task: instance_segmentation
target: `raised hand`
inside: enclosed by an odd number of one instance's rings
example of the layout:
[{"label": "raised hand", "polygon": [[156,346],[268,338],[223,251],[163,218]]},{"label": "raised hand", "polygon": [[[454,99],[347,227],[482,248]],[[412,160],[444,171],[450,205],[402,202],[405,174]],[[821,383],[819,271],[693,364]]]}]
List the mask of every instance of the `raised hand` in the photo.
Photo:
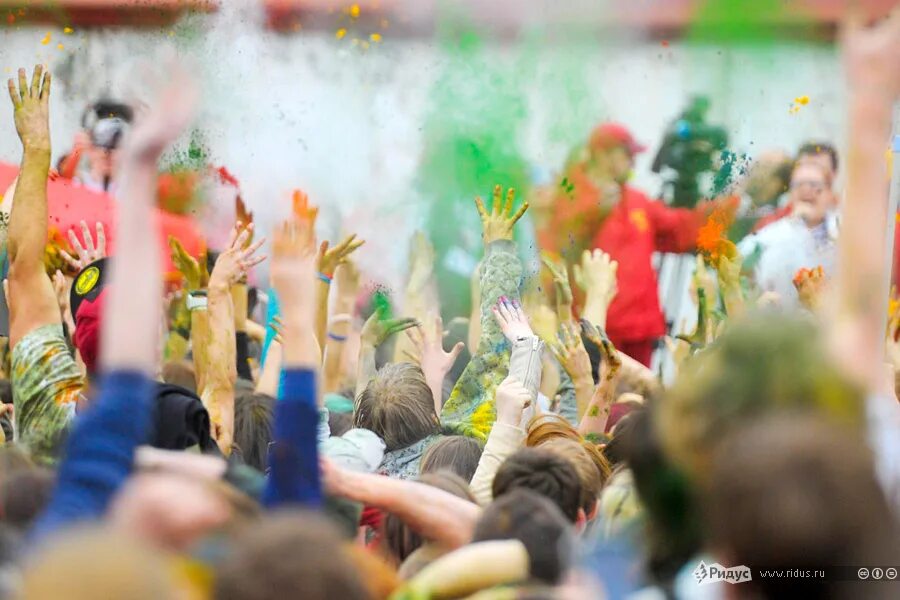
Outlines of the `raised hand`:
[{"label": "raised hand", "polygon": [[512,210],[515,197],[515,192],[513,188],[508,188],[505,204],[502,199],[502,189],[500,185],[496,185],[493,192],[493,201],[490,214],[486,209],[481,197],[475,197],[475,203],[481,219],[483,231],[483,240],[485,245],[498,240],[513,240],[513,228],[515,224],[522,216],[528,208],[528,203],[524,202],[514,214]]},{"label": "raised hand", "polygon": [[407,355],[410,359],[419,364],[426,375],[427,380],[430,374],[438,381],[442,381],[447,372],[451,369],[456,359],[465,347],[464,343],[459,342],[447,353],[443,348],[443,339],[444,333],[442,320],[440,316],[435,316],[430,328],[421,326],[408,329],[407,334],[415,347],[415,355]]},{"label": "raised hand", "polygon": [[379,311],[375,311],[366,321],[360,333],[362,343],[374,347],[378,347],[393,335],[419,325],[419,322],[413,318],[401,318],[397,319],[387,318]]},{"label": "raised hand", "polygon": [[590,360],[580,336],[578,327],[571,323],[562,323],[560,328],[558,341],[549,344],[550,349],[563,368],[576,383],[580,382],[593,381]]},{"label": "raised hand", "polygon": [[310,204],[308,195],[301,190],[294,190],[292,194],[292,209],[294,216],[298,219],[315,223],[318,215],[318,207]]},{"label": "raised hand", "polygon": [[518,300],[514,299],[510,299],[505,296],[501,296],[491,310],[503,334],[510,343],[514,343],[520,339],[533,336],[534,334],[522,307]]},{"label": "raised hand", "polygon": [[900,54],[900,9],[895,8],[889,16],[876,25],[866,28],[858,19],[852,18],[846,23],[842,33],[842,47],[846,68],[846,72],[852,85],[856,91],[867,92],[884,95],[888,101],[893,101],[900,93],[900,75],[897,71],[897,58]]},{"label": "raised hand", "polygon": [[581,262],[573,265],[573,275],[576,285],[589,294],[595,294],[601,299],[605,300],[607,304],[611,302],[617,293],[617,273],[618,263],[610,258],[609,254],[597,249],[592,250],[585,250],[582,254]]},{"label": "raised hand", "polygon": [[232,231],[225,251],[220,254],[210,276],[209,287],[219,286],[229,288],[245,278],[249,270],[266,259],[265,255],[256,256],[255,254],[265,241],[265,237],[249,245],[248,242],[252,237],[254,227],[252,223],[244,228],[239,221]]},{"label": "raised hand", "polygon": [[599,349],[601,356],[601,368],[605,368],[606,375],[610,378],[615,375],[622,365],[622,361],[614,346],[607,336],[604,330],[599,328],[586,319],[581,319],[580,323],[582,335],[592,344]]},{"label": "raised hand", "polygon": [[728,240],[722,240],[722,249],[716,257],[714,264],[719,280],[720,286],[733,288],[740,286],[740,275],[742,267],[743,259],[734,243]]},{"label": "raised hand", "polygon": [[152,99],[147,110],[138,115],[124,146],[125,153],[141,160],[156,160],[169,144],[175,141],[178,137],[191,122],[199,96],[199,89],[193,75],[176,61],[171,59],[166,66],[164,79],[157,84],[158,91],[156,97]]},{"label": "raised hand", "polygon": [[91,263],[106,257],[106,238],[102,223],[96,222],[96,243],[86,222],[82,220],[80,226],[85,244],[81,244],[73,228],[69,230],[68,237],[71,247],[76,256],[74,257],[60,247],[59,253],[74,271],[78,272]]},{"label": "raised hand", "polygon": [[521,423],[523,411],[532,405],[532,395],[519,380],[509,375],[498,386],[495,393],[495,403],[497,418],[497,422],[516,427]]},{"label": "raised hand", "polygon": [[189,292],[200,290],[206,288],[209,280],[209,274],[207,270],[207,262],[205,252],[201,257],[199,261],[190,255],[176,238],[170,235],[168,241],[171,252],[172,261],[177,270],[184,276],[186,291]]},{"label": "raised hand", "polygon": [[558,304],[571,305],[573,300],[567,267],[563,259],[556,260],[547,254],[542,252],[542,262],[550,272],[553,278],[556,291]]},{"label": "raised hand", "polygon": [[349,256],[365,243],[364,240],[357,240],[355,233],[346,238],[338,245],[329,249],[329,241],[323,241],[319,248],[317,260],[318,272],[328,277],[333,277],[337,267],[347,262]]},{"label": "raised hand", "polygon": [[416,231],[413,236],[410,247],[409,261],[410,269],[410,274],[408,284],[408,288],[415,291],[422,289],[430,279],[433,273],[434,269],[435,252],[433,246],[424,233],[420,231]]},{"label": "raised hand", "polygon": [[34,69],[30,87],[27,81],[27,74],[24,68],[18,69],[18,86],[13,79],[8,79],[8,88],[14,111],[14,120],[16,129],[25,150],[50,152],[49,109],[49,101],[51,82],[51,75],[49,71],[44,71],[43,65],[36,65]]},{"label": "raised hand", "polygon": [[314,220],[296,218],[285,222],[275,233],[273,241],[273,253],[270,270],[271,281],[280,301],[286,306],[300,306],[304,317],[309,316],[306,311],[315,305],[314,283],[315,279],[316,258]]},{"label": "raised hand", "polygon": [[813,312],[818,311],[821,306],[824,292],[827,286],[827,279],[821,266],[811,269],[801,268],[795,275],[793,279],[793,284],[797,291],[799,300],[804,307]]}]

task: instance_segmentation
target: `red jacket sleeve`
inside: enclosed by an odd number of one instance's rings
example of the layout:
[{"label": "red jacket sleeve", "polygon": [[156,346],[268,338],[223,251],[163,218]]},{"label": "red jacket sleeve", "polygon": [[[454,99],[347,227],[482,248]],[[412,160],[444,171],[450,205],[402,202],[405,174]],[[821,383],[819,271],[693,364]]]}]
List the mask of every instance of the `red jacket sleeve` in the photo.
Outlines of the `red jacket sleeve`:
[{"label": "red jacket sleeve", "polygon": [[647,212],[655,234],[655,249],[662,252],[680,253],[692,251],[696,246],[696,242],[699,230],[705,220],[708,209],[702,205],[692,209],[670,207],[658,201],[650,201],[647,206]]}]

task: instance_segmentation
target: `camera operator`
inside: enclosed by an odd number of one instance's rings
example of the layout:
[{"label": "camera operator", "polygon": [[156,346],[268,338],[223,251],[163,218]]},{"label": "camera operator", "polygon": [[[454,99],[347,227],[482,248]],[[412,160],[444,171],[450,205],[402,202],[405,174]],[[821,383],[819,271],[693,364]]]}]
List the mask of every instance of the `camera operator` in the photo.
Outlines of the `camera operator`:
[{"label": "camera operator", "polygon": [[566,172],[572,187],[571,191],[562,186],[551,222],[541,233],[541,247],[578,261],[582,249],[600,248],[618,262],[617,281],[618,293],[608,309],[606,331],[618,350],[649,366],[656,340],[665,333],[665,321],[660,305],[656,273],[650,261],[654,252],[687,252],[694,249],[699,229],[709,208],[704,205],[695,209],[669,207],[628,184],[636,154],[645,150],[623,125],[605,122],[592,131],[584,156]]},{"label": "camera operator", "polygon": [[[110,100],[100,100],[88,107],[82,118],[82,130],[76,136],[72,152],[60,161],[58,170],[62,176],[75,179],[90,189],[109,192],[114,191],[119,155],[119,146],[133,119],[133,109],[125,104]],[[81,157],[86,157],[87,161],[86,165],[81,164]]]}]

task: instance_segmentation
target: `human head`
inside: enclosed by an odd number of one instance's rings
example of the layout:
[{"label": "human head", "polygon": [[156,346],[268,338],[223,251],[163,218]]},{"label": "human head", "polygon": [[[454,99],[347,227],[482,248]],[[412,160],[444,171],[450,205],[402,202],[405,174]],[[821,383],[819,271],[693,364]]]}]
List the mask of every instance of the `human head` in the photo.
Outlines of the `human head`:
[{"label": "human head", "polygon": [[837,151],[834,146],[826,142],[813,142],[804,143],[800,148],[797,155],[797,162],[812,162],[820,165],[827,172],[829,187],[837,175],[839,163]]},{"label": "human head", "polygon": [[863,397],[860,390],[844,378],[826,354],[818,329],[808,323],[790,316],[766,312],[735,321],[714,345],[695,356],[683,366],[678,378],[655,412],[657,427],[666,453],[694,482],[701,483],[708,477],[710,462],[717,444],[730,430],[755,418],[776,412],[791,411],[820,414],[833,419],[849,429],[862,426]]},{"label": "human head", "polygon": [[89,163],[91,178],[98,182],[103,183],[105,188],[115,177],[118,167],[121,143],[128,128],[133,118],[133,111],[129,105],[110,100],[101,100],[88,107],[82,118],[82,127],[87,135],[88,143],[86,149],[86,153]]},{"label": "human head", "polygon": [[431,390],[420,367],[409,363],[390,363],[383,366],[356,399],[354,411],[354,427],[368,429],[383,439],[388,451],[407,447],[438,431],[439,423]]},{"label": "human head", "polygon": [[27,531],[37,516],[41,514],[49,501],[56,479],[53,472],[44,468],[37,467],[19,470],[0,481],[0,513],[3,521],[21,532]]},{"label": "human head", "polygon": [[756,159],[750,169],[746,184],[746,192],[755,206],[774,205],[780,196],[788,190],[790,183],[790,176],[793,164],[788,154],[779,150],[772,150],[760,154]]},{"label": "human head", "polygon": [[69,600],[92,600],[98,598],[128,598],[136,600],[149,600],[177,597],[176,586],[166,556],[145,542],[127,534],[109,529],[76,529],[51,538],[48,544],[27,562],[23,571],[19,598],[65,598]]},{"label": "human head", "polygon": [[495,540],[518,539],[526,548],[530,561],[530,573],[533,578],[546,583],[555,584],[559,582],[568,569],[572,553],[573,537],[571,526],[555,504],[543,495],[527,489],[517,488],[497,498],[485,508],[475,527],[472,542]]},{"label": "human head", "polygon": [[466,481],[470,481],[476,470],[484,447],[476,440],[467,436],[455,435],[444,437],[432,444],[424,454],[420,466],[420,472],[424,474],[444,469],[448,469],[461,477]]},{"label": "human head", "polygon": [[578,521],[579,515],[585,492],[577,471],[572,463],[548,450],[533,448],[523,448],[512,455],[499,466],[492,484],[493,498],[498,498],[514,489],[523,488],[539,493],[551,500],[571,523]]},{"label": "human head", "polygon": [[583,446],[578,442],[559,438],[550,440],[537,447],[548,451],[570,462],[575,468],[581,483],[582,495],[580,506],[586,519],[590,520],[595,516],[597,499],[604,484],[609,475],[608,466],[606,473],[602,474]]},{"label": "human head", "polygon": [[528,425],[526,441],[526,447],[542,447],[550,441],[565,440],[576,442],[582,449],[584,454],[591,460],[601,479],[601,485],[606,482],[611,472],[611,468],[608,461],[595,443],[584,439],[564,417],[553,413],[543,413],[532,418]]},{"label": "human head", "polygon": [[340,535],[333,525],[317,514],[297,512],[271,515],[249,527],[235,538],[231,555],[220,563],[215,579],[213,597],[219,600],[272,600],[291,597],[319,600],[338,598],[349,600],[369,600],[368,591],[343,546]]},{"label": "human head", "polygon": [[[406,560],[409,556],[423,544],[424,540],[420,535],[410,529],[407,524],[398,517],[392,514],[387,514],[383,521],[383,547],[388,556],[399,564]],[[469,502],[476,503],[476,499],[472,493],[467,482],[451,471],[445,469],[422,474],[418,477],[417,481],[445,491]]]},{"label": "human head", "polygon": [[253,392],[245,392],[237,395],[234,402],[234,431],[233,442],[234,450],[243,460],[247,464],[262,472],[266,472],[269,444],[272,439],[272,426],[273,414],[275,399],[265,394]]},{"label": "human head", "polygon": [[164,363],[162,369],[162,380],[166,383],[178,386],[196,394],[197,390],[195,373],[192,362],[185,360],[171,360]]},{"label": "human head", "polygon": [[588,145],[589,149],[587,164],[588,173],[594,178],[609,180],[622,184],[628,180],[634,165],[634,155],[645,150],[645,147],[637,142],[627,128],[620,124],[608,122],[597,126],[591,134]]},{"label": "human head", "polygon": [[[836,565],[895,564],[898,556],[900,533],[875,474],[872,455],[863,436],[813,416],[782,415],[755,421],[729,435],[713,463],[709,490],[704,499],[705,513],[704,525],[708,528],[710,548],[720,563],[732,565],[764,565],[768,568],[813,569]],[[804,597],[835,598],[859,598],[859,588],[827,580],[804,580],[800,589],[795,579],[754,579],[734,587],[737,597],[791,597],[802,590]],[[894,597],[886,588],[867,597]]]},{"label": "human head", "polygon": [[817,226],[823,222],[828,212],[833,206],[833,200],[827,171],[819,163],[806,161],[799,161],[795,164],[791,175],[790,192],[790,200],[794,213],[803,219],[806,224],[811,227]]}]

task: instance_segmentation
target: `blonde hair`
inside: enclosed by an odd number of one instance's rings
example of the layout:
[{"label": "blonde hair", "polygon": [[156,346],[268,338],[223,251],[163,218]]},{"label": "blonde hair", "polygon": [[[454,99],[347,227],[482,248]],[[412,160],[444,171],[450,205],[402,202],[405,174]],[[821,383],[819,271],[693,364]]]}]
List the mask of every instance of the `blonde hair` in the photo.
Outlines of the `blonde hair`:
[{"label": "blonde hair", "polygon": [[409,363],[386,364],[367,385],[355,400],[353,419],[354,427],[371,430],[384,441],[388,451],[407,447],[438,431],[438,419],[431,390],[420,367]]},{"label": "blonde hair", "polygon": [[22,584],[19,597],[24,599],[65,598],[69,600],[93,600],[97,598],[128,598],[132,600],[155,600],[159,598],[171,598],[176,596],[176,585],[165,555],[133,537],[106,529],[91,528],[75,530],[57,537],[27,564],[22,574]]}]

